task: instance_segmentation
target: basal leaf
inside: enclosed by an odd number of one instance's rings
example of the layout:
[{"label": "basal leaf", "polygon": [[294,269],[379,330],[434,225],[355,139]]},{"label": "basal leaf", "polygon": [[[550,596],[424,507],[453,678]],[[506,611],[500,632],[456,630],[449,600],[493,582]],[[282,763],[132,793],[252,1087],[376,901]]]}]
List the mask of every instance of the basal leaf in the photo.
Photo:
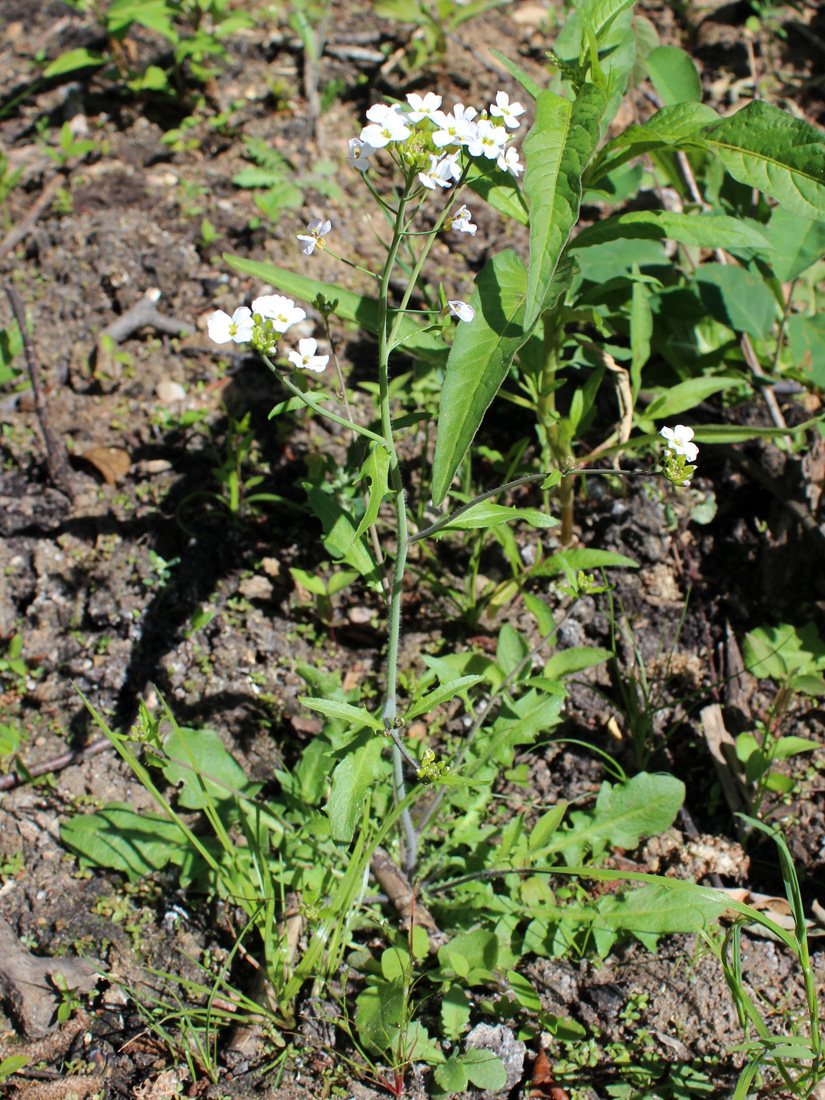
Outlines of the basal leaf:
[{"label": "basal leaf", "polygon": [[599,138],[599,123],[606,104],[605,92],[594,85],[587,85],[572,104],[548,90],[542,92],[536,102],[536,120],[523,145],[526,163],[524,189],[530,201],[530,258],[528,270],[525,326],[530,330],[540,314],[563,248],[578,217],[582,192],[582,176]]},{"label": "basal leaf", "polygon": [[170,862],[180,863],[188,847],[179,826],[165,815],[140,813],[129,805],[112,803],[91,814],[74,816],[61,826],[61,839],[66,846],[79,855],[85,865],[96,865],[113,869],[126,874],[131,882],[143,875],[163,868]]},{"label": "basal leaf", "polygon": [[790,212],[806,218],[825,219],[825,135],[804,121],[787,114],[771,104],[757,100],[750,103],[735,114],[703,129],[702,135],[710,147],[718,154],[728,171],[735,179],[772,197]]},{"label": "basal leaf", "polygon": [[163,765],[163,773],[168,783],[179,787],[178,803],[181,808],[201,809],[210,801],[219,804],[233,798],[236,791],[251,799],[260,789],[261,784],[250,784],[243,769],[231,755],[215,731],[207,729],[196,730],[177,727],[164,740],[164,747],[169,758]]},{"label": "basal leaf", "polygon": [[569,246],[569,251],[575,253],[592,246],[619,239],[670,239],[686,245],[701,247],[729,249],[738,248],[771,248],[771,242],[766,235],[753,225],[725,215],[691,215],[665,211],[636,211],[606,218],[585,229],[575,237]]},{"label": "basal leaf", "polygon": [[436,507],[444,500],[455,473],[472,441],[484,415],[508,373],[513,357],[525,338],[523,320],[527,278],[523,264],[514,251],[506,250],[496,254],[479,273],[471,302],[476,311],[473,321],[460,324],[448,360],[446,377],[441,395],[437,438],[433,470],[432,499]]},{"label": "basal leaf", "polygon": [[[378,304],[377,299],[357,294],[333,284],[327,283],[285,270],[272,264],[248,260],[228,254],[223,254],[227,264],[234,269],[275,287],[280,292],[311,303],[320,292],[330,301],[338,300],[336,314],[346,320],[354,321],[367,331],[376,335],[378,328]],[[447,347],[438,335],[432,332],[426,332],[410,317],[405,315],[400,324],[400,342],[411,356],[433,363],[444,364],[448,351]]]},{"label": "basal leaf", "polygon": [[330,794],[327,804],[331,836],[336,842],[351,843],[363,813],[364,800],[376,777],[383,746],[383,738],[377,737],[354,749],[350,748],[347,754],[337,765],[333,773]]},{"label": "basal leaf", "polygon": [[700,77],[692,58],[683,50],[674,46],[659,46],[649,53],[646,60],[648,73],[656,91],[666,107],[689,102],[701,102],[702,94]]}]

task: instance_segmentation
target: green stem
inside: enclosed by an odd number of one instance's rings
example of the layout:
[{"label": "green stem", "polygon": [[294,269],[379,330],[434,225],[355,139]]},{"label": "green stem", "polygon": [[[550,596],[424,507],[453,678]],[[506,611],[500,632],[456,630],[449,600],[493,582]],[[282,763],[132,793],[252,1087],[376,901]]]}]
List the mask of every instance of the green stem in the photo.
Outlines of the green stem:
[{"label": "green stem", "polygon": [[[403,584],[409,542],[405,495],[398,456],[394,441],[389,392],[389,359],[392,337],[390,329],[388,299],[391,276],[401,241],[409,198],[405,193],[401,198],[396,215],[393,236],[381,276],[379,295],[378,353],[380,406],[384,445],[389,456],[389,471],[390,487],[395,499],[397,538],[396,555],[391,584],[389,626],[386,666],[386,698],[384,710],[384,719],[390,729],[397,714],[397,676]],[[408,809],[400,815],[405,838],[405,862],[407,870],[414,868],[417,846],[417,840]],[[392,757],[396,800],[400,805],[406,797],[402,755],[398,743],[393,738]],[[414,275],[410,280],[405,305],[414,281]]]},{"label": "green stem", "polygon": [[364,437],[381,444],[385,443],[384,437],[333,413],[323,408],[323,406],[307,393],[302,391],[292,383],[290,379],[281,371],[274,364],[265,354],[261,353],[264,361],[271,370],[278,375],[282,383],[293,395],[297,397],[315,412],[333,422],[347,428]]},{"label": "green stem", "polygon": [[[555,392],[555,382],[558,369],[559,343],[560,333],[556,319],[551,312],[544,314],[544,337],[543,341],[544,361],[537,404],[537,417],[542,438],[542,464],[548,469],[552,461],[563,472],[572,462],[573,458],[569,443],[556,415]],[[561,528],[559,536],[562,547],[569,546],[573,536],[573,480],[565,477],[559,485],[559,499],[561,514]]]}]

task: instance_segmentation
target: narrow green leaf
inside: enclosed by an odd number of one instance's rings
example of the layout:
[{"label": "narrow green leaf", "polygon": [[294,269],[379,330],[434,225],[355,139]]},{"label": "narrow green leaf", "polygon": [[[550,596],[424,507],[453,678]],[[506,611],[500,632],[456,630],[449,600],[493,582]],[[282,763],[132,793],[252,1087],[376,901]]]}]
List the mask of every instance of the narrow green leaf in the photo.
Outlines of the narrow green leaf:
[{"label": "narrow green leaf", "polygon": [[422,714],[428,714],[438,706],[452,699],[456,695],[482,681],[486,678],[479,675],[468,675],[443,685],[418,700],[409,710],[404,712],[404,721],[408,722]]},{"label": "narrow green leaf", "polygon": [[370,728],[383,734],[384,728],[383,722],[373,716],[363,707],[357,707],[341,701],[303,696],[298,700],[309,709],[323,714],[328,717],[340,718],[347,722],[352,728]]},{"label": "narrow green leaf", "polygon": [[323,545],[326,551],[336,558],[344,561],[359,572],[372,586],[380,583],[380,577],[374,561],[362,540],[354,538],[357,527],[350,513],[343,509],[334,497],[322,489],[315,482],[305,482],[304,486],[313,512],[321,521],[325,534]]},{"label": "narrow green leaf", "polygon": [[674,46],[658,46],[648,54],[646,61],[648,73],[656,91],[665,105],[670,106],[687,102],[701,102],[702,94],[700,77],[693,60],[684,50]]},{"label": "narrow green leaf", "polygon": [[819,417],[804,422],[798,425],[783,428],[777,427],[763,427],[728,425],[701,425],[695,427],[694,440],[698,443],[712,444],[745,442],[757,438],[777,438],[787,435],[798,435],[822,424],[823,418]]},{"label": "narrow green leaf", "polygon": [[644,411],[644,419],[661,420],[684,412],[695,407],[712,395],[739,384],[740,379],[733,377],[720,376],[716,377],[697,377],[671,387],[654,399]]},{"label": "narrow green leaf", "polygon": [[479,529],[493,527],[510,521],[521,520],[536,528],[545,529],[556,526],[559,522],[556,518],[536,508],[521,508],[499,505],[490,500],[486,500],[475,505],[443,527],[436,535],[455,530]]},{"label": "narrow green leaf", "polygon": [[491,49],[492,55],[507,68],[510,73],[531,98],[535,100],[538,96],[541,90],[541,86],[535,81],[522,69],[518,65],[496,49]]},{"label": "narrow green leaf", "polygon": [[381,504],[388,490],[389,456],[385,447],[381,444],[371,443],[370,452],[361,469],[361,480],[369,480],[369,500],[365,512],[354,536],[355,540],[359,539],[377,519]]},{"label": "narrow green leaf", "polygon": [[569,246],[569,251],[575,253],[592,246],[619,239],[670,239],[689,246],[726,249],[743,248],[772,248],[772,242],[757,226],[726,215],[690,215],[667,211],[636,211],[606,218],[585,229],[575,237]]},{"label": "narrow green leaf", "polygon": [[437,439],[433,468],[432,499],[436,507],[444,500],[456,471],[464,457],[487,410],[508,373],[513,357],[525,338],[522,322],[527,279],[523,264],[514,250],[506,250],[496,254],[479,273],[471,302],[476,311],[474,321],[460,324],[448,359],[446,379],[441,394]]},{"label": "narrow green leaf", "polygon": [[612,651],[597,647],[581,646],[563,650],[553,655],[545,665],[543,675],[547,678],[556,680],[572,673],[577,672],[604,662],[614,656]]},{"label": "narrow green leaf", "polygon": [[85,48],[78,48],[65,52],[47,66],[42,73],[43,78],[47,79],[89,67],[95,67],[105,64],[106,56],[99,52]]},{"label": "narrow green leaf", "polygon": [[804,121],[796,118],[763,101],[752,101],[737,113],[703,129],[702,135],[710,147],[718,154],[728,171],[735,179],[772,197],[791,213],[814,219],[825,219],[825,135]]},{"label": "narrow green leaf", "polygon": [[630,365],[631,389],[634,400],[638,395],[641,385],[642,370],[650,357],[653,328],[653,316],[648,288],[640,277],[639,266],[634,266],[632,296],[630,315],[630,339],[632,356]]},{"label": "narrow green leaf", "polygon": [[528,270],[525,326],[530,330],[543,309],[546,297],[561,254],[578,217],[582,191],[582,175],[599,139],[599,121],[606,104],[605,92],[594,85],[586,85],[573,104],[548,90],[541,92],[536,103],[536,120],[524,143],[526,165],[524,187],[530,202],[530,260]]},{"label": "narrow green leaf", "polygon": [[638,568],[638,564],[624,555],[609,551],[594,549],[584,548],[558,552],[529,570],[529,576],[533,577],[542,576],[553,576],[564,572],[562,560],[574,571],[604,568],[613,566]]},{"label": "narrow green leaf", "polygon": [[[338,299],[336,314],[344,319],[356,322],[368,332],[376,334],[378,330],[378,299],[357,294],[333,284],[327,283],[288,271],[273,264],[248,260],[225,253],[223,258],[231,268],[254,277],[286,294],[311,303],[320,292],[330,301]],[[449,350],[439,336],[432,332],[425,332],[410,316],[404,316],[400,326],[401,342],[410,355],[428,362],[443,364]]]}]

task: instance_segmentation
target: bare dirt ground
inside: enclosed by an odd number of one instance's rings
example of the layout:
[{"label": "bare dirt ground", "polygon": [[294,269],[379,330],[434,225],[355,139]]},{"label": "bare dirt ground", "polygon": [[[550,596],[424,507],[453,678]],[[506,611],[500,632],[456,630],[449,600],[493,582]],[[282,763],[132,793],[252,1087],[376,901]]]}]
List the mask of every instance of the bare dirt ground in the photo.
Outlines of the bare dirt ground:
[{"label": "bare dirt ground", "polygon": [[[310,451],[337,445],[324,429],[299,418],[278,427],[266,417],[282,393],[251,354],[217,355],[205,334],[206,318],[216,305],[237,304],[256,286],[225,267],[223,251],[303,269],[294,234],[323,212],[354,245],[370,247],[363,196],[344,166],[345,142],[374,98],[428,88],[476,102],[511,84],[487,51],[491,44],[540,77],[548,37],[532,3],[513,4],[468,24],[450,41],[445,64],[412,80],[385,61],[406,42],[409,28],[375,19],[368,4],[338,2],[321,66],[322,83],[340,76],[343,91],[313,129],[307,115],[306,76],[290,30],[276,21],[237,37],[198,122],[174,149],[161,138],[188,114],[187,104],[130,96],[122,85],[89,75],[35,83],[33,60],[97,42],[95,25],[60,3],[0,0],[0,142],[11,167],[24,173],[3,208],[9,227],[21,223],[56,170],[41,146],[67,120],[98,142],[100,151],[65,173],[64,190],[1,262],[3,282],[18,289],[31,319],[52,428],[69,453],[72,498],[52,484],[31,395],[9,387],[0,399],[0,640],[22,634],[29,676],[6,687],[0,719],[25,731],[19,757],[33,770],[74,749],[79,757],[46,781],[22,782],[0,794],[0,914],[17,942],[40,959],[86,953],[131,989],[163,991],[169,983],[148,970],[193,975],[193,959],[225,959],[234,939],[225,913],[182,895],[170,875],[128,888],[117,876],[81,870],[58,841],[62,819],[112,800],[150,809],[152,800],[109,750],[81,755],[99,736],[77,694],[82,691],[118,730],[129,730],[141,699],[165,698],[182,724],[217,729],[253,781],[268,783],[276,763],[312,734],[298,706],[298,657],[366,681],[379,667],[383,632],[374,598],[355,587],[336,602],[333,630],[323,632],[292,585],[289,566],[312,567],[316,530],[301,513],[266,507],[234,526],[204,492],[215,488],[211,468],[226,451],[229,426],[249,413],[261,490],[292,497]],[[691,497],[672,503],[637,486],[592,490],[576,511],[579,544],[627,553],[641,569],[616,576],[617,590],[645,663],[660,658],[662,637],[676,646],[668,696],[732,703],[722,688],[726,640],[772,620],[824,622],[823,534],[803,531],[782,500],[806,501],[821,524],[822,455],[788,461],[770,446],[752,445],[741,450],[766,472],[772,491],[723,449],[708,448]],[[718,968],[694,943],[677,937],[652,956],[637,945],[618,949],[603,962],[538,962],[532,972],[547,1010],[579,1019],[604,1044],[623,1041],[644,1026],[663,1057],[711,1067],[720,1097],[735,1063],[725,1052],[742,1037]],[[92,1094],[160,1100],[169,1056],[149,1037],[133,1001],[115,980],[99,982],[80,1023],[57,1027],[37,1061],[42,1071],[17,1090],[22,1100]],[[720,102],[751,73],[741,31],[748,5],[673,7],[651,3],[640,7],[667,41],[693,48],[710,100]],[[689,796],[675,846],[699,834],[716,853],[737,840],[735,824],[719,794],[695,704],[651,765],[683,777]],[[307,188],[303,210],[284,212],[274,229],[254,228],[253,196],[230,181],[245,165],[243,138],[260,137],[301,171],[319,157],[333,162],[342,197],[328,199]],[[757,57],[773,100],[822,125],[822,12],[786,11],[787,37],[757,41]],[[206,1096],[371,1096],[306,1025],[296,1039],[306,1053],[277,1079],[262,1072],[267,1060],[225,1076]],[[825,849],[824,752],[820,749],[795,764],[799,781],[793,803],[777,803],[810,904],[821,893]],[[531,762],[531,788],[551,801],[593,792],[604,775],[594,756],[557,743]],[[801,1002],[801,982],[776,944],[753,937],[746,948],[747,973],[789,1022]],[[564,731],[622,758],[630,749],[610,729],[611,706],[586,686],[573,688]],[[464,252],[436,251],[439,279],[465,289],[486,258],[513,238],[490,216]],[[445,612],[412,587],[404,616],[407,661],[452,630]],[[172,331],[138,326],[108,353],[98,336],[153,289]],[[766,846],[724,872],[724,881],[769,894],[782,890],[772,852]],[[561,644],[609,645],[608,605],[599,597],[583,602]],[[751,726],[771,701],[752,684],[725,713],[733,733]],[[337,334],[354,377],[371,377],[370,345],[341,329]],[[580,1070],[579,1094],[602,1097],[615,1078],[608,1059]],[[792,714],[790,730],[823,742],[823,712],[811,708]],[[811,395],[781,399],[788,423],[803,421],[819,403]],[[26,1041],[22,1006],[8,996],[1,1030]],[[511,412],[484,427],[491,446],[501,445],[515,428]],[[690,506],[713,495],[718,509],[709,523],[690,522]],[[673,852],[633,853],[639,867],[665,867]],[[151,34],[136,33],[136,50],[149,62],[161,47]],[[767,425],[767,411],[755,404],[734,416]],[[316,256],[315,276],[339,277],[331,259]],[[231,127],[215,129],[212,118],[235,103]],[[644,1006],[637,1021],[619,1011],[633,998]],[[426,1096],[427,1080],[411,1075],[409,1092]],[[215,615],[195,630],[192,617],[205,606]],[[825,980],[825,956],[814,953],[817,981]],[[215,240],[203,241],[203,218],[215,226]],[[0,325],[11,324],[11,311],[1,298]],[[501,790],[518,813],[519,790]],[[615,696],[616,684],[603,672],[601,688]],[[477,631],[490,639],[501,623]]]}]

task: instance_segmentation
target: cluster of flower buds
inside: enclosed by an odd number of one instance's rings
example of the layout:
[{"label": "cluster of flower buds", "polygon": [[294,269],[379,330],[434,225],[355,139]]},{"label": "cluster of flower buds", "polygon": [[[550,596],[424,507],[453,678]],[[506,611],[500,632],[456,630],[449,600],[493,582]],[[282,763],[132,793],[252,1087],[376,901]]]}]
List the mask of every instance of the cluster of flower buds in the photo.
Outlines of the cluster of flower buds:
[{"label": "cluster of flower buds", "polygon": [[376,104],[367,111],[368,125],[363,128],[360,136],[349,141],[349,162],[359,171],[366,172],[371,155],[381,149],[397,150],[403,162],[417,168],[418,181],[427,189],[447,188],[462,176],[461,153],[495,162],[500,169],[518,177],[523,170],[517,151],[511,146],[512,131],[519,127],[524,108],[518,102],[510,103],[507,92],[499,91],[487,110],[480,113],[473,107],[457,103],[449,113],[442,110],[442,97],[432,93],[406,95],[407,104]]},{"label": "cluster of flower buds", "polygon": [[665,477],[677,487],[688,487],[696,468],[693,464],[698,456],[698,446],[692,442],[694,432],[692,428],[682,425],[678,425],[674,428],[663,427],[659,433],[665,442],[665,453],[661,460],[662,471]]},{"label": "cluster of flower buds", "polygon": [[[293,325],[304,320],[306,316],[305,310],[296,306],[293,300],[281,295],[264,295],[253,300],[251,307],[242,306],[237,308],[231,316],[221,309],[210,315],[208,323],[208,335],[215,343],[222,344],[232,341],[236,343],[247,343],[263,354],[272,355],[276,352],[278,339]],[[330,356],[316,356],[317,341],[310,338],[299,340],[297,350],[289,351],[287,358],[295,367],[320,372],[326,368]]]}]

